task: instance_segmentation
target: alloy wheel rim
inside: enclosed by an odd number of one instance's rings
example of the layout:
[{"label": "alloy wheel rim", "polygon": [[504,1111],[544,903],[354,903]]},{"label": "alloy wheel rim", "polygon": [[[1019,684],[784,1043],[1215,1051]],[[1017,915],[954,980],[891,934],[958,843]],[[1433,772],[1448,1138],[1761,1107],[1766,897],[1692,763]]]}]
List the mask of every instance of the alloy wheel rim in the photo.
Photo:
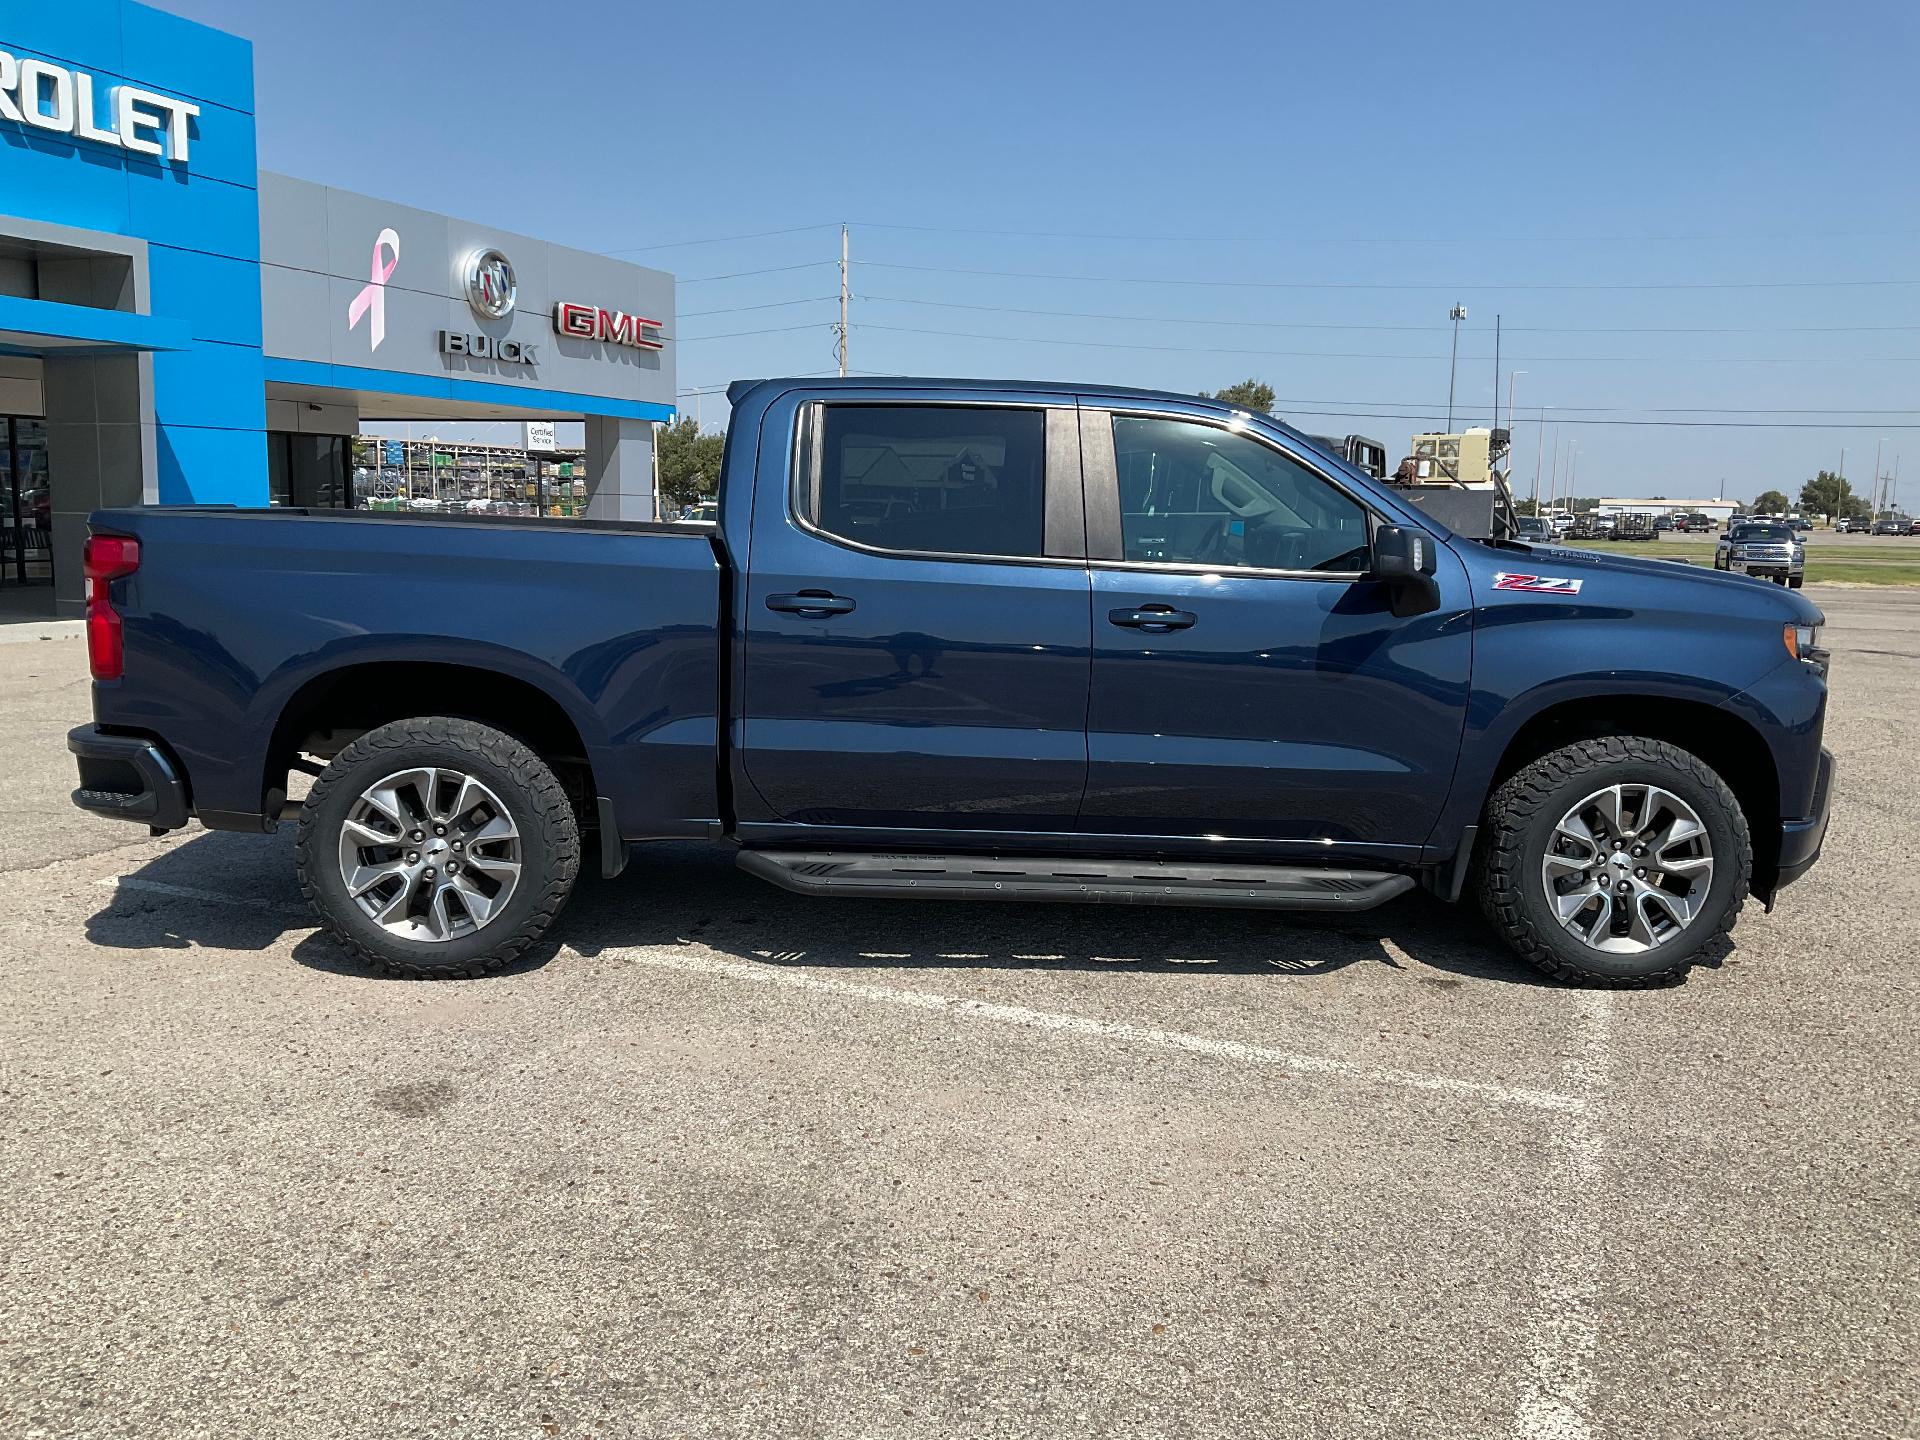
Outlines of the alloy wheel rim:
[{"label": "alloy wheel rim", "polygon": [[394,937],[425,943],[446,943],[476,932],[500,917],[518,886],[522,851],[514,820],[497,794],[481,781],[461,771],[443,767],[417,767],[393,773],[365,789],[349,809],[339,835],[339,871],[348,896],[362,912]]},{"label": "alloy wheel rim", "polygon": [[1618,784],[1599,789],[1569,809],[1555,826],[1541,865],[1541,881],[1548,906],[1562,928],[1590,949],[1611,954],[1640,954],[1670,943],[1687,931],[1704,907],[1712,885],[1714,862],[1708,831],[1697,812],[1673,792],[1652,784]]}]

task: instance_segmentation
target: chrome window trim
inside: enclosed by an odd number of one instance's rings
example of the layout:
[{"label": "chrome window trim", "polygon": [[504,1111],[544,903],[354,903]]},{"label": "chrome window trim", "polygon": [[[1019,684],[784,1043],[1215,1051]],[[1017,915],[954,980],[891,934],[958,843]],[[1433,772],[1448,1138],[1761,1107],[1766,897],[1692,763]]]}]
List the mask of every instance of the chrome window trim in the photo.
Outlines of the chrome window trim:
[{"label": "chrome window trim", "polygon": [[1208,565],[1197,562],[1161,562],[1090,559],[1086,563],[1089,568],[1201,575],[1216,575],[1224,578],[1242,576],[1284,579],[1306,579],[1350,583],[1368,578],[1368,571],[1335,571],[1289,570],[1260,567]]},{"label": "chrome window trim", "polygon": [[[1100,406],[1110,421],[1121,416],[1196,424],[1242,435],[1284,456],[1326,483],[1360,510],[1366,525],[1367,542],[1370,548],[1374,530],[1382,523],[1397,523],[1386,518],[1367,498],[1356,494],[1332,475],[1252,427],[1216,416],[1131,406],[1126,407]],[[1115,568],[1163,573],[1241,575],[1280,579],[1308,579],[1351,583],[1368,578],[1368,570],[1348,571],[1291,570],[1259,567],[1211,565],[1198,562],[1161,562],[1113,560],[1088,556],[1088,567]],[[1121,514],[1124,538],[1124,510]]]},{"label": "chrome window trim", "polygon": [[[871,400],[810,399],[801,401],[787,492],[787,518],[796,530],[839,548],[883,558],[987,564],[1040,566],[1086,570],[1091,562],[1085,557],[998,555],[951,551],[936,552],[894,549],[870,545],[819,527],[808,518],[803,508],[805,490],[817,486],[823,462],[823,413],[830,405],[865,409],[882,407],[1038,410],[1044,420],[1050,410],[1077,410],[1077,405],[1035,400],[984,402],[974,398],[925,400],[913,396]],[[1046,491],[1053,479],[1047,470],[1046,435],[1043,427],[1042,446],[1043,474],[1043,546]]]}]

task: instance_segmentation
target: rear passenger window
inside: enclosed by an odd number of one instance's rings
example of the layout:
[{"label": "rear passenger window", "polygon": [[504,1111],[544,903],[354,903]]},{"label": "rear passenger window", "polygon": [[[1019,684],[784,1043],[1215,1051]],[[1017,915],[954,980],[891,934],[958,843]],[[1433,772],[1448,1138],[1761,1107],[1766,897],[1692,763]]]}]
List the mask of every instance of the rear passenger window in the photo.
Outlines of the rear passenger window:
[{"label": "rear passenger window", "polygon": [[946,554],[1033,557],[1043,555],[1045,419],[1043,410],[948,406],[873,406],[825,405],[820,424],[818,478],[804,507],[805,518],[819,530],[876,549]]}]

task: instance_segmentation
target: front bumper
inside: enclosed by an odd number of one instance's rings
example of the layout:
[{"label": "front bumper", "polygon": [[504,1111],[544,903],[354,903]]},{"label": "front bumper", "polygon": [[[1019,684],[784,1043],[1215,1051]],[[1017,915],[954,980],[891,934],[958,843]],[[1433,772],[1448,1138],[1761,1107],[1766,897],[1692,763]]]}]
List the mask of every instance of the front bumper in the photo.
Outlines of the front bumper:
[{"label": "front bumper", "polygon": [[1835,762],[1831,751],[1822,748],[1820,756],[1813,798],[1813,814],[1807,818],[1782,821],[1779,865],[1774,888],[1787,885],[1804,875],[1819,859],[1829,820]]},{"label": "front bumper", "polygon": [[1772,579],[1798,577],[1804,573],[1804,564],[1786,560],[1769,558],[1748,560],[1739,560],[1728,558],[1724,567],[1731,573],[1740,573],[1755,577]]},{"label": "front bumper", "polygon": [[77,757],[80,785],[72,793],[72,802],[79,808],[106,817],[144,824],[158,831],[178,829],[186,825],[191,813],[187,788],[179,768],[157,741],[147,737],[104,732],[98,725],[85,725],[68,732],[68,749]]}]

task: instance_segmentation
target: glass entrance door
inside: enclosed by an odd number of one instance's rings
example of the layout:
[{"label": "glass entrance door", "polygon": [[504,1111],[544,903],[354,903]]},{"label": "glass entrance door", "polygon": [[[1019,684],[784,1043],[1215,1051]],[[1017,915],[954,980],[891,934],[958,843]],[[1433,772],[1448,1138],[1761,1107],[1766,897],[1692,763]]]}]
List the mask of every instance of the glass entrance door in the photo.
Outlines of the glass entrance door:
[{"label": "glass entrance door", "polygon": [[38,418],[0,416],[0,585],[52,584],[50,473],[48,468],[45,422]]}]

